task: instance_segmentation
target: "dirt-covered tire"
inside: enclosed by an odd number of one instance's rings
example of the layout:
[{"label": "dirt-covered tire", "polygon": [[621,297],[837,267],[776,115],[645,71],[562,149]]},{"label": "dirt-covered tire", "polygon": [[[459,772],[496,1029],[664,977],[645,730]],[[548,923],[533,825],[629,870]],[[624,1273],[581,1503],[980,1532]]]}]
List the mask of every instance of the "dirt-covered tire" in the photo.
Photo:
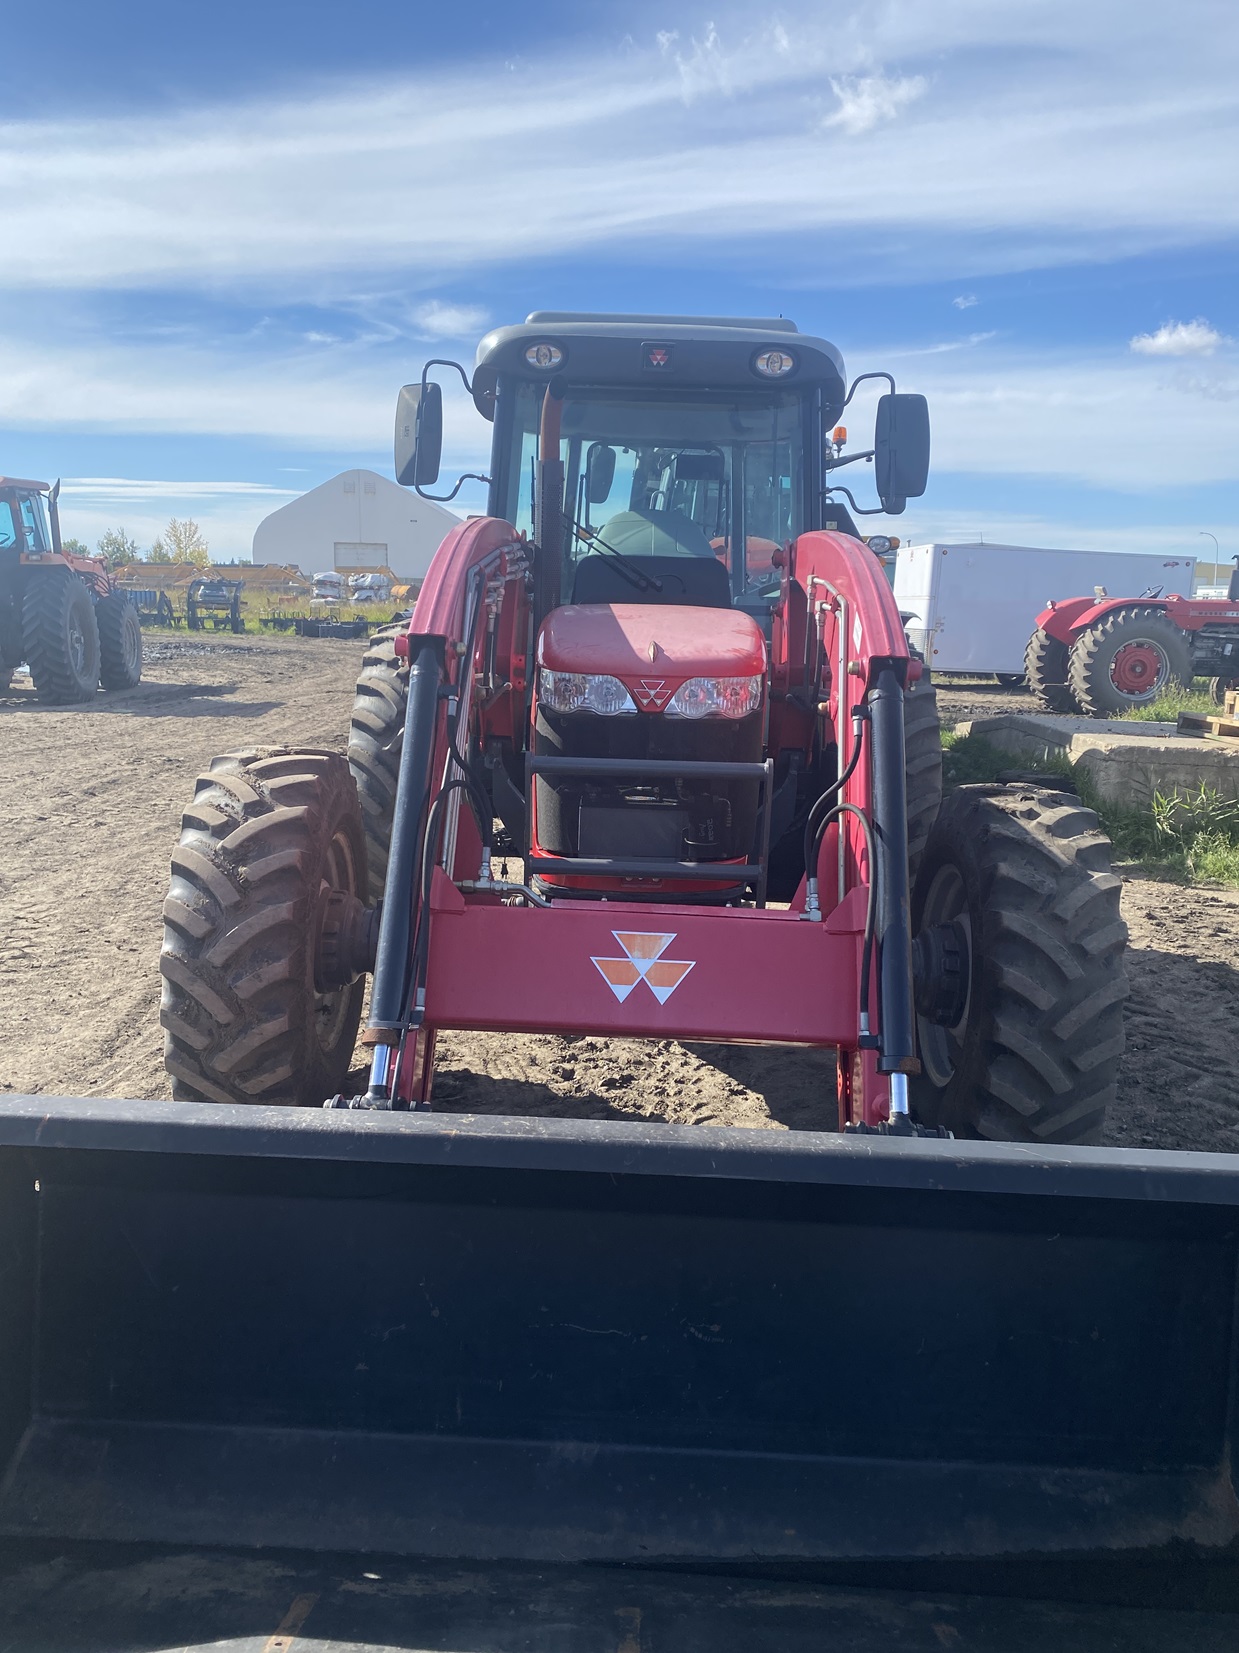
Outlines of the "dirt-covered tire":
[{"label": "dirt-covered tire", "polygon": [[909,865],[909,876],[914,877],[942,801],[942,740],[936,693],[930,674],[927,670],[920,679],[910,685],[905,696],[905,756]]},{"label": "dirt-covered tire", "polygon": [[400,625],[381,628],[370,638],[357,682],[350,726],[348,760],[360,801],[369,868],[369,898],[372,903],[382,899],[387,874],[393,814],[407,700],[407,672],[400,667],[394,644],[395,636],[408,627]]},{"label": "dirt-covered tire", "polygon": [[1209,692],[1212,703],[1220,707],[1224,705],[1226,694],[1239,688],[1239,678],[1233,677],[1214,677],[1209,680]]},{"label": "dirt-covered tire", "polygon": [[164,912],[161,1021],[165,1031],[165,1062],[175,1100],[315,1106],[343,1089],[354,1051],[365,979],[324,994],[315,989],[315,955],[321,903],[331,889],[362,896],[366,879],[365,848],[357,796],[344,757],[329,751],[271,749],[216,758],[196,783],[193,801],[185,811]]},{"label": "dirt-covered tire", "polygon": [[112,592],[97,601],[96,610],[100,649],[100,679],[102,688],[108,692],[135,687],[140,681],[142,664],[142,638],[140,618],[136,606],[124,592]]},{"label": "dirt-covered tire", "polygon": [[39,700],[52,704],[72,704],[92,699],[99,687],[100,665],[100,641],[93,598],[82,578],[64,568],[51,568],[27,574],[22,606],[22,637],[25,656]]},{"label": "dirt-covered tire", "polygon": [[1061,714],[1079,714],[1080,708],[1067,681],[1068,667],[1068,646],[1038,627],[1030,639],[1025,652],[1025,679],[1030,690],[1046,709]]},{"label": "dirt-covered tire", "polygon": [[1135,606],[1114,610],[1076,639],[1069,652],[1068,684],[1083,713],[1090,716],[1108,716],[1146,705],[1175,684],[1188,689],[1193,677],[1190,643],[1185,635],[1163,611]]},{"label": "dirt-covered tire", "polygon": [[913,934],[953,925],[967,1000],[953,1028],[918,1015],[922,1071],[909,1085],[914,1114],[925,1124],[994,1140],[1073,1144],[1100,1142],[1106,1109],[1113,1099],[1123,1040],[1122,1009],[1128,991],[1124,955],[1127,931],[1119,912],[1120,882],[1110,870],[1110,844],[1093,813],[1074,795],[1022,784],[1008,787],[962,787],[947,793],[927,846],[913,893]]}]

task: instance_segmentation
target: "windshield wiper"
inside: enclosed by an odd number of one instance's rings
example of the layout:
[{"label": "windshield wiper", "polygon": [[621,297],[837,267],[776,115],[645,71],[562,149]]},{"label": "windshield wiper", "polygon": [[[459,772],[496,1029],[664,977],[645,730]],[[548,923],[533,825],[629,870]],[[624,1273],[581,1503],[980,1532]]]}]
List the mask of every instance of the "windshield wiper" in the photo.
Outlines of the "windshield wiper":
[{"label": "windshield wiper", "polygon": [[588,547],[599,546],[613,558],[623,574],[638,590],[645,591],[652,590],[660,592],[664,589],[661,580],[642,571],[638,566],[595,533],[587,536],[574,519],[570,524],[571,533],[581,543]]}]

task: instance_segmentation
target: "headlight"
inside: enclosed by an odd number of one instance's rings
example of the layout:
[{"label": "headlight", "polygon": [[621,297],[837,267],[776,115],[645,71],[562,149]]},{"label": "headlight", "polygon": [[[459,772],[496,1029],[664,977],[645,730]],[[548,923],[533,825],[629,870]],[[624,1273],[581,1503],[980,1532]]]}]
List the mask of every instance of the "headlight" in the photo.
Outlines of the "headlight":
[{"label": "headlight", "polygon": [[760,676],[747,677],[695,677],[685,682],[670,700],[665,709],[666,715],[693,718],[716,716],[739,719],[757,710],[761,704],[764,679]]},{"label": "headlight", "polygon": [[584,712],[602,716],[611,716],[636,713],[637,707],[624,685],[614,676],[570,673],[544,668],[539,672],[539,698],[542,704],[551,710],[562,714]]}]

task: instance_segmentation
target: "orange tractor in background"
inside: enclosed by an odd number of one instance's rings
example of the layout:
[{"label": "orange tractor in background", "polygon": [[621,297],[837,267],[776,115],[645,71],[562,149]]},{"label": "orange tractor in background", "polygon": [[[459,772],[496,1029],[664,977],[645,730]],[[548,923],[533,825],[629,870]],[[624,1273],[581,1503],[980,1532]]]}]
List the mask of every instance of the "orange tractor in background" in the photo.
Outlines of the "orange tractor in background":
[{"label": "orange tractor in background", "polygon": [[90,700],[99,689],[116,690],[134,687],[141,677],[142,639],[138,610],[101,558],[90,558],[64,550],[58,512],[59,485],[0,476],[0,688],[7,688],[15,669],[25,661],[40,701],[58,705]]}]

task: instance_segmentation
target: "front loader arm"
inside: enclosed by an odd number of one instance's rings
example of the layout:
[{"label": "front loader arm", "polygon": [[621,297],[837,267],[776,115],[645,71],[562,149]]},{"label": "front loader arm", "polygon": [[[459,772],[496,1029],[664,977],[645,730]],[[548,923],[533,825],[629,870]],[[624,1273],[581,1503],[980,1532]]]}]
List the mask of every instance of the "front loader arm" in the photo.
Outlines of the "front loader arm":
[{"label": "front loader arm", "polygon": [[[862,984],[863,1013],[858,1046],[848,1074],[840,1053],[841,1107],[845,1119],[872,1123],[886,1111],[888,1090],[896,1110],[906,1107],[906,1074],[918,1071],[913,1007],[903,697],[910,675],[920,675],[920,662],[912,661],[894,596],[876,559],[859,541],[837,532],[803,534],[786,554],[785,597],[794,586],[804,593],[807,612],[804,636],[806,686],[815,685],[824,743],[837,745],[839,776],[846,776],[824,814],[843,808],[818,837],[819,851],[806,871],[816,881],[823,912],[837,911],[856,888],[873,891],[872,970],[868,992]],[[801,663],[774,661],[772,670],[796,677]],[[793,639],[797,628],[784,624],[775,634]]]}]

